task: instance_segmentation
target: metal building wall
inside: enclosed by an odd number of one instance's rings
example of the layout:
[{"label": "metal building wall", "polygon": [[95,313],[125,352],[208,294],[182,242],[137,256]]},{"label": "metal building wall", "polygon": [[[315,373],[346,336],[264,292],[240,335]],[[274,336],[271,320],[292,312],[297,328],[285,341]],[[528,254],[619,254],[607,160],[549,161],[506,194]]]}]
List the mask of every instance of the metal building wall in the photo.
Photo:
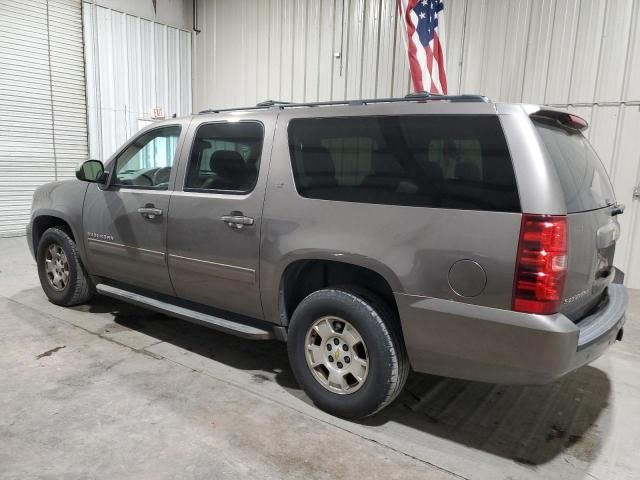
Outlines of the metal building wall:
[{"label": "metal building wall", "polygon": [[87,74],[86,78],[90,157],[103,160],[107,158],[145,123],[150,120],[151,110],[159,106],[167,117],[191,114],[192,99],[191,78],[191,32],[148,20],[89,2],[83,3],[84,36]]},{"label": "metal building wall", "polygon": [[[639,183],[640,143],[640,1],[629,0],[445,0],[445,49],[450,93],[483,93],[494,100],[551,104],[575,111],[590,121],[589,136],[611,174],[619,201],[627,205],[627,211],[621,218],[623,234],[617,249],[616,264],[627,272],[627,284],[640,289],[640,209],[633,199],[633,187]],[[194,109],[254,104],[265,99],[305,101],[405,95],[410,89],[403,43],[393,0],[198,0],[200,34],[194,38]]]},{"label": "metal building wall", "polygon": [[[640,2],[632,0],[446,0],[453,9],[463,10],[467,4],[466,29],[462,28],[464,15],[448,29],[447,58],[448,72],[452,72],[458,63],[462,64],[461,92],[480,92],[495,100],[548,104],[574,111],[589,121],[590,127],[587,134],[608,170],[613,181],[618,201],[627,205],[627,212],[621,216],[622,237],[617,246],[615,264],[627,272],[627,285],[640,289],[640,208],[633,196],[634,187],[640,183]],[[460,47],[464,37],[464,52]],[[458,92],[458,80],[453,83]]]},{"label": "metal building wall", "polygon": [[403,44],[396,28],[395,0],[198,0],[199,27],[202,31],[195,37],[194,52],[194,105],[196,109],[214,105],[219,107],[253,103],[267,99],[307,101],[332,99],[398,95],[405,94],[408,87],[408,73],[401,55]]},{"label": "metal building wall", "polygon": [[33,191],[42,184],[55,180],[74,177],[76,162],[87,158],[87,137],[81,11],[81,0],[28,0],[20,1],[0,0],[0,236],[22,235],[29,218]]}]

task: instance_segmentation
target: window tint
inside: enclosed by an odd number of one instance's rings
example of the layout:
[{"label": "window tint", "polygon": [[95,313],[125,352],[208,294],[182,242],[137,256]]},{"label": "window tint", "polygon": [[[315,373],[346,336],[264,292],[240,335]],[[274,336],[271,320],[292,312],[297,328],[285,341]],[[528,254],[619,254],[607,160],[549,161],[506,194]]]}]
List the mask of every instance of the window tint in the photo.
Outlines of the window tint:
[{"label": "window tint", "polygon": [[498,117],[492,116],[414,116],[357,117],[297,119],[291,121],[288,132],[295,182],[299,193],[306,197],[332,200],[383,204],[516,212],[521,211],[512,164]]},{"label": "window tint", "polygon": [[139,137],[126,148],[118,157],[116,161],[116,172],[114,184],[122,186],[130,186],[151,188],[161,190],[167,190],[172,167],[174,162],[175,153],[181,129],[178,125],[151,130]]},{"label": "window tint", "polygon": [[586,138],[580,132],[568,129],[546,120],[535,120],[537,130],[548,152],[556,167],[563,190],[568,213],[573,213],[601,208],[615,203],[615,196],[607,172]]},{"label": "window tint", "polygon": [[259,169],[263,137],[263,130],[262,125],[256,122],[240,122],[236,123],[218,123],[204,124],[198,128],[191,152],[185,185],[185,189],[200,190],[228,191],[232,193],[246,193],[252,190],[257,180]]}]

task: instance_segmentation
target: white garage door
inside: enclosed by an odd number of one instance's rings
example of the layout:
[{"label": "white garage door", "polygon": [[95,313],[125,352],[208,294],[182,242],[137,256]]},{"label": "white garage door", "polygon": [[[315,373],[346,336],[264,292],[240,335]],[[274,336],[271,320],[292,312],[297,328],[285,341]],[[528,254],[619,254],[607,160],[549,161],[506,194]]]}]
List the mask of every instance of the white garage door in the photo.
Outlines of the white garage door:
[{"label": "white garage door", "polygon": [[31,0],[17,1],[0,0],[0,236],[22,235],[28,221],[33,191],[41,184],[55,180],[73,177],[76,163],[87,157],[87,139],[81,4],[79,0]]}]

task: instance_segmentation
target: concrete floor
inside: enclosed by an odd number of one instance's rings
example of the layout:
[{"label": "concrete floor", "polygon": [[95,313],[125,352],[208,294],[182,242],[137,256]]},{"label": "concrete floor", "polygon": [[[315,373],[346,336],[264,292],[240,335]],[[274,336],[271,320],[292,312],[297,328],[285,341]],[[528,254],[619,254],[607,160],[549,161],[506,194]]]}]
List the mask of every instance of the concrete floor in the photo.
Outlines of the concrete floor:
[{"label": "concrete floor", "polygon": [[316,410],[297,386],[288,367],[283,343],[245,341],[101,297],[90,305],[66,309],[49,304],[42,292],[23,237],[0,240],[0,479],[50,478],[295,478],[550,479],[572,480],[586,478],[621,480],[640,478],[640,331],[640,292],[633,292],[624,342],[616,344],[605,357],[545,387],[509,387],[412,375],[404,392],[390,407],[366,422],[348,422]]}]

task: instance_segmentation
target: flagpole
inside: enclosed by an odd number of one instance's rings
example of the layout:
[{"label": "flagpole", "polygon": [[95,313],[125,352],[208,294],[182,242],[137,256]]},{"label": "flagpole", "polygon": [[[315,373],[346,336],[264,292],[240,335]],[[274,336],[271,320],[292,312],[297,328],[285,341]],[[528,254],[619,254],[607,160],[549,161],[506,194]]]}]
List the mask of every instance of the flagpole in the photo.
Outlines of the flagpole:
[{"label": "flagpole", "polygon": [[460,54],[459,66],[458,85],[458,94],[461,94],[463,65],[465,41],[466,33],[467,11],[468,7],[468,0],[465,0],[463,18],[463,28],[461,45]]}]

